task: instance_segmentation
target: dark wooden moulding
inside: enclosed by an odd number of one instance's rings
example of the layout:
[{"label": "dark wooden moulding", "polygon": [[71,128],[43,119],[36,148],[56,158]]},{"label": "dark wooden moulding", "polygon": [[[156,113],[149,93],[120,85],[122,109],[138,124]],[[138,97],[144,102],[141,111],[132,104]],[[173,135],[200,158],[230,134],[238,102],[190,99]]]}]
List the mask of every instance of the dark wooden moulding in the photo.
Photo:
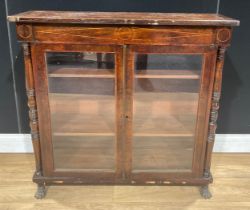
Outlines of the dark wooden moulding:
[{"label": "dark wooden moulding", "polygon": [[[207,187],[212,181],[212,176],[210,172],[211,155],[214,142],[221,89],[222,74],[225,52],[230,43],[232,32],[232,26],[239,26],[239,21],[230,18],[215,14],[134,13],[110,12],[76,12],[42,11],[31,11],[7,17],[10,21],[16,22],[17,39],[22,43],[24,54],[28,102],[31,132],[36,164],[36,169],[33,179],[38,185],[37,198],[43,198],[45,194],[45,185],[74,184],[118,184],[141,185],[201,185],[201,195],[206,198],[212,197]],[[126,99],[119,98],[117,103],[125,103],[125,115],[116,116],[124,119],[123,125],[116,126],[121,130],[121,139],[127,138],[126,143],[117,142],[120,153],[117,157],[117,163],[121,163],[115,174],[103,173],[85,173],[57,174],[51,172],[52,158],[44,158],[50,155],[50,128],[45,126],[50,120],[47,109],[42,106],[48,103],[47,90],[48,84],[45,84],[45,67],[40,54],[45,48],[54,48],[59,51],[88,50],[95,48],[100,51],[113,51],[118,53],[117,59],[118,67],[117,73],[118,83],[117,91],[125,92]],[[128,107],[132,104],[132,87],[130,87],[133,73],[128,71],[132,65],[131,53],[135,51],[146,52],[150,50],[161,53],[167,45],[168,52],[189,53],[203,53],[207,60],[205,68],[206,72],[201,79],[204,89],[200,94],[200,99],[199,103],[200,109],[199,113],[205,113],[198,116],[199,130],[196,145],[197,143],[196,159],[194,159],[194,174],[190,175],[183,173],[182,175],[174,173],[170,175],[151,173],[147,175],[143,174],[130,174],[131,166],[131,153],[130,149],[131,139],[131,112]],[[121,72],[125,66],[126,90],[122,90],[124,78]],[[123,55],[128,58],[124,64]]]}]

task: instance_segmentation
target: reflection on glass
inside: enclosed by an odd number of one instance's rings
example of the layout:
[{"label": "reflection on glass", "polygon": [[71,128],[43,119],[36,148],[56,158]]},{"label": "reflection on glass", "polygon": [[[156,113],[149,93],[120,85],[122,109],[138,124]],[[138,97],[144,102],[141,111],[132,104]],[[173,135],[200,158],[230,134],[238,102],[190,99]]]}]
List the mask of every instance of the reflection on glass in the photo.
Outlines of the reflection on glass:
[{"label": "reflection on glass", "polygon": [[168,54],[137,54],[135,61],[134,101],[133,104],[133,154],[132,167],[133,171],[157,171],[157,170],[169,172],[182,171],[191,171],[193,154],[196,121],[198,104],[199,88],[202,65],[202,55]]},{"label": "reflection on glass", "polygon": [[114,53],[70,52],[47,52],[46,56],[49,87],[49,96],[51,119],[52,138],[54,161],[54,166],[55,170],[115,170],[115,117],[115,89]]}]

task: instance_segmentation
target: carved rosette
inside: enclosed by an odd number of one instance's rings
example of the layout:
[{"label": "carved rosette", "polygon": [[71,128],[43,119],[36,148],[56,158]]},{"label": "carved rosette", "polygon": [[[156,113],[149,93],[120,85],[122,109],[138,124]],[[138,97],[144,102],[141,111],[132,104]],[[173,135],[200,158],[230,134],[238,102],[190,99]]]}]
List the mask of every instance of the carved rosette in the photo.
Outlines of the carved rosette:
[{"label": "carved rosette", "polygon": [[19,39],[19,40],[24,41],[31,41],[33,38],[32,26],[31,25],[23,24],[17,24],[16,27],[17,35]]},{"label": "carved rosette", "polygon": [[134,35],[133,28],[127,27],[120,27],[116,29],[115,33],[118,39],[121,40],[132,40]]},{"label": "carved rosette", "polygon": [[231,29],[229,28],[220,28],[222,29],[218,29],[217,33],[217,37],[216,38],[218,43],[224,44],[229,42],[231,38]]},{"label": "carved rosette", "polygon": [[227,28],[222,28],[218,30],[217,35],[217,41],[223,43],[230,41],[231,37],[231,30]]}]

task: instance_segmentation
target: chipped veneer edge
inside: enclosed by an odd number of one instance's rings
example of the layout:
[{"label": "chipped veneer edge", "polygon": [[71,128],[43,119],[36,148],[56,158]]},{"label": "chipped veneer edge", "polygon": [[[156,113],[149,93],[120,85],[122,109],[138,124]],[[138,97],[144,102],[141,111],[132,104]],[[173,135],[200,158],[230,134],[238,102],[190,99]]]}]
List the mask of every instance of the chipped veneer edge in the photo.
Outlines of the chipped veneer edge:
[{"label": "chipped veneer edge", "polygon": [[7,16],[8,21],[13,22],[19,22],[19,19],[21,19],[17,16]]}]

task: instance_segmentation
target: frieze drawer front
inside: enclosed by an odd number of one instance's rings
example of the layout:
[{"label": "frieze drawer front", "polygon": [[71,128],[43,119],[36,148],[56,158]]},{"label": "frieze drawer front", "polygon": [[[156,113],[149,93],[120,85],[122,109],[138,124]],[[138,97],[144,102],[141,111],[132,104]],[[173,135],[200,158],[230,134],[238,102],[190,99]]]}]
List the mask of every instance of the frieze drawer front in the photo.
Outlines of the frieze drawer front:
[{"label": "frieze drawer front", "polygon": [[116,27],[104,26],[106,27],[91,26],[81,27],[73,25],[74,26],[62,26],[57,24],[53,26],[49,25],[34,24],[33,28],[28,35],[28,27],[32,28],[32,26],[27,26],[22,24],[17,26],[18,37],[19,36],[21,40],[26,41],[38,42],[63,43],[97,43],[101,42],[107,44],[139,44],[143,42],[145,44],[158,44],[162,45],[167,44],[173,44],[177,42],[184,44],[201,44],[206,45],[214,43],[216,39],[216,33],[215,28],[204,28],[200,27],[192,28],[186,28],[182,26],[175,26],[166,28],[162,27],[153,28],[151,27],[132,27],[122,26]]},{"label": "frieze drawer front", "polygon": [[7,17],[16,24],[17,36],[23,47],[24,53],[27,92],[31,132],[36,164],[33,180],[38,186],[35,198],[43,198],[46,193],[45,186],[69,184],[157,185],[199,185],[201,194],[206,199],[212,197],[207,186],[213,181],[210,170],[211,156],[215,135],[221,88],[222,74],[225,52],[230,43],[232,35],[232,26],[239,26],[239,21],[217,14],[146,13],[101,12],[30,11]]}]

